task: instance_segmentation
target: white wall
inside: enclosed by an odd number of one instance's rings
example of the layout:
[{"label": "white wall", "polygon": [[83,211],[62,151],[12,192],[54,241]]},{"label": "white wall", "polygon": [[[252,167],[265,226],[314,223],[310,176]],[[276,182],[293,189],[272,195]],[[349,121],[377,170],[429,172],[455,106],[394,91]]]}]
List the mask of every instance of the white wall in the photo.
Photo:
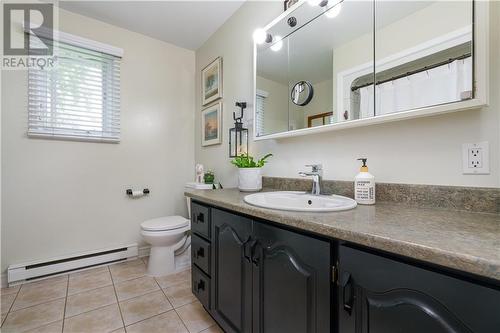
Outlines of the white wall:
[{"label": "white wall", "polygon": [[[444,115],[300,137],[251,143],[251,149],[257,156],[271,151],[275,155],[264,169],[264,174],[271,176],[296,177],[298,171],[304,169],[304,163],[321,162],[325,165],[325,179],[352,180],[359,167],[357,157],[366,156],[371,170],[380,182],[500,187],[499,165],[500,161],[499,131],[500,125],[499,111],[500,107],[500,42],[499,38],[500,24],[500,2],[491,2],[490,49],[491,53],[490,76],[491,92],[490,107]],[[195,129],[196,161],[214,170],[221,177],[223,185],[236,186],[236,169],[229,164],[227,130],[232,125],[231,116],[235,99],[252,102],[252,33],[255,28],[265,25],[282,11],[282,2],[246,2],[196,53],[196,116]],[[224,125],[222,145],[202,148],[200,144],[200,70],[218,56],[222,56],[224,63]],[[462,142],[490,141],[491,175],[462,175]]]},{"label": "white wall", "polygon": [[[186,214],[183,184],[193,178],[194,152],[194,81],[195,57],[194,52],[88,18],[61,10],[59,14],[59,30],[123,48],[124,52],[121,73],[121,123],[122,141],[118,144],[59,141],[27,138],[27,90],[26,71],[3,71],[2,78],[2,271],[10,264],[137,242],[141,242],[139,225],[143,220],[163,215]],[[149,196],[134,201],[124,195],[127,187],[139,188],[148,187],[152,191]]]}]

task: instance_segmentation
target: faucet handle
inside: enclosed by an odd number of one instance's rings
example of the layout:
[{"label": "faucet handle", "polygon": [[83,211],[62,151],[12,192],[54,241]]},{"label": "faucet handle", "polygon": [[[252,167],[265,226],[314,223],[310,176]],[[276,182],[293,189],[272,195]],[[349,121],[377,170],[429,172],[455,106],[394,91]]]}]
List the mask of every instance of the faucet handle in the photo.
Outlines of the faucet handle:
[{"label": "faucet handle", "polygon": [[309,164],[304,166],[309,167],[313,168],[312,169],[312,172],[320,172],[322,169],[322,164]]}]

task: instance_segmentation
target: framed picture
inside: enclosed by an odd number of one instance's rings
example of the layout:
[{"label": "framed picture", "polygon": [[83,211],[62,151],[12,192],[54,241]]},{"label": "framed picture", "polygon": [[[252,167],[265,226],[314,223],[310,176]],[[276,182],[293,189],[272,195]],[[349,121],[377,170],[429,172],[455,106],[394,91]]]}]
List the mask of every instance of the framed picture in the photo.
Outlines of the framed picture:
[{"label": "framed picture", "polygon": [[287,0],[285,1],[284,2],[284,11],[288,10],[290,7],[299,2],[299,0]]},{"label": "framed picture", "polygon": [[208,107],[202,111],[202,146],[206,146],[218,144],[222,144],[222,103],[220,102]]},{"label": "framed picture", "polygon": [[223,58],[219,57],[216,59],[202,70],[202,105],[206,105],[222,97],[222,59]]}]

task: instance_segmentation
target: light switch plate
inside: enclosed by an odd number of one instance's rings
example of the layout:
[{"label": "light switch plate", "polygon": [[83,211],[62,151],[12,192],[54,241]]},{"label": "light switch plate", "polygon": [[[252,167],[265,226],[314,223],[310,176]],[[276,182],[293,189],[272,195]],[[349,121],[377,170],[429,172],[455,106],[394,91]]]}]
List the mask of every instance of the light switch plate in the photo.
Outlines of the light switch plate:
[{"label": "light switch plate", "polygon": [[489,142],[481,142],[479,143],[467,143],[463,144],[463,174],[490,174],[489,165]]}]

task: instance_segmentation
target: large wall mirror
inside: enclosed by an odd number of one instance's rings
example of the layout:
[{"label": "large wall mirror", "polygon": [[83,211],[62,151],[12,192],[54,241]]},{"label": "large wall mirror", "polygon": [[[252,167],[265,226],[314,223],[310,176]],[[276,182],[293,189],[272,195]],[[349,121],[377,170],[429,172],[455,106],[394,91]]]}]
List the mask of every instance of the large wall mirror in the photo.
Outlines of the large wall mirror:
[{"label": "large wall mirror", "polygon": [[314,132],[314,128],[339,127],[351,124],[368,124],[375,120],[404,118],[413,111],[415,115],[437,112],[447,112],[454,108],[472,107],[485,104],[484,99],[478,100],[474,89],[476,52],[474,33],[474,1],[388,1],[319,0],[301,2],[282,15],[261,31],[255,41],[255,114],[254,135],[256,139],[289,136],[288,134]]}]

